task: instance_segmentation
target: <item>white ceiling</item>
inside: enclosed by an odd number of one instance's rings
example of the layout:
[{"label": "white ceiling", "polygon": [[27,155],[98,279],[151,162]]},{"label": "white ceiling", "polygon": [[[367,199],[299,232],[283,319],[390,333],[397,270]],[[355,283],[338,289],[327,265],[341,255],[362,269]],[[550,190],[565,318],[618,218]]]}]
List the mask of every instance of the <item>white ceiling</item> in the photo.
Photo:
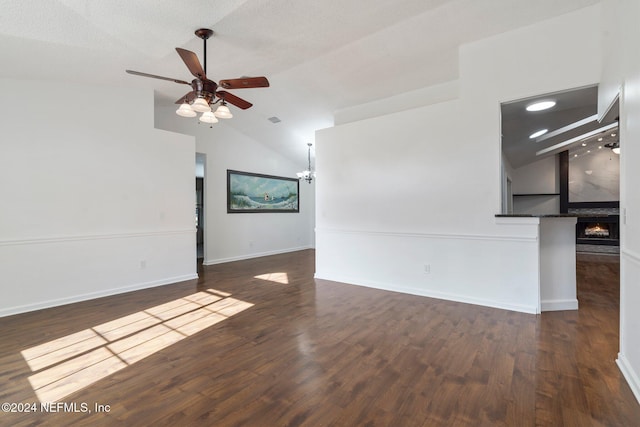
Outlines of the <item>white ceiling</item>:
[{"label": "white ceiling", "polygon": [[[619,141],[616,128],[600,131],[590,136],[584,136],[617,122],[618,104],[614,104],[606,115],[597,120],[597,86],[590,86],[546,94],[502,104],[501,108],[502,120],[502,150],[512,167],[517,168],[566,150],[587,151],[594,147],[607,148],[603,145]],[[557,102],[554,107],[545,111],[527,112],[526,107],[533,103],[547,100]],[[529,136],[542,129],[548,129],[548,134],[533,139]]]},{"label": "white ceiling", "polygon": [[[215,81],[243,76],[268,76],[271,88],[236,90],[232,92],[253,103],[254,107],[244,111],[232,108],[235,117],[224,123],[283,152],[302,164],[306,162],[307,142],[314,140],[314,130],[332,125],[335,111],[458,78],[458,45],[595,4],[598,0],[193,0],[187,2],[175,0],[0,0],[0,50],[2,54],[0,77],[8,78],[76,81],[91,84],[153,88],[156,92],[156,107],[168,108],[189,89],[171,82],[128,75],[123,70],[130,69],[190,81],[192,77],[175,51],[179,47],[194,51],[202,61],[202,42],[193,32],[202,27],[214,29],[216,35],[208,41],[208,77]],[[283,121],[274,125],[267,118],[278,116]]]}]

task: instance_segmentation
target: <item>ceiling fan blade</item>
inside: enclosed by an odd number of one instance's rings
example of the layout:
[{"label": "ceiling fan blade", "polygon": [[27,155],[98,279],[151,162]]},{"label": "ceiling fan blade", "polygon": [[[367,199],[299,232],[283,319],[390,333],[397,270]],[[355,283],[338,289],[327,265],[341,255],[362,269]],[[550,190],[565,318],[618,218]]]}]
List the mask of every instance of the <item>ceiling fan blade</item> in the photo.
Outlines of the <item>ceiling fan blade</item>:
[{"label": "ceiling fan blade", "polygon": [[233,105],[244,110],[249,108],[254,105],[245,100],[225,91],[216,91],[216,96]]},{"label": "ceiling fan blade", "polygon": [[206,76],[204,71],[198,59],[196,54],[188,50],[180,48],[176,48],[176,50],[184,62],[191,73],[196,77],[202,80],[206,80]]},{"label": "ceiling fan blade", "polygon": [[195,91],[191,91],[180,98],[174,103],[177,104],[181,104],[185,102],[190,103],[196,98],[196,93]]},{"label": "ceiling fan blade", "polygon": [[165,80],[170,81],[181,84],[191,85],[191,83],[185,81],[172,78],[155,75],[136,71],[130,70],[124,70],[129,74],[152,78]]},{"label": "ceiling fan blade", "polygon": [[226,89],[256,88],[265,87],[269,87],[269,80],[265,77],[246,77],[242,78],[222,80],[219,82],[219,86]]}]

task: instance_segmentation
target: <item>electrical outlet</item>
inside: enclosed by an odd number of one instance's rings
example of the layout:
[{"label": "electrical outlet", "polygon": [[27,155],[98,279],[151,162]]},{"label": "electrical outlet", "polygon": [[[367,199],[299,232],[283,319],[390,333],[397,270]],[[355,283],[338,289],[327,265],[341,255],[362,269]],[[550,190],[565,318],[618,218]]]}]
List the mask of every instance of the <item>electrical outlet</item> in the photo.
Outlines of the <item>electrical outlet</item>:
[{"label": "electrical outlet", "polygon": [[146,260],[141,260],[140,263],[140,267],[141,269],[145,269],[146,267]]},{"label": "electrical outlet", "polygon": [[430,274],[430,264],[425,264],[424,267],[424,273],[426,274]]}]

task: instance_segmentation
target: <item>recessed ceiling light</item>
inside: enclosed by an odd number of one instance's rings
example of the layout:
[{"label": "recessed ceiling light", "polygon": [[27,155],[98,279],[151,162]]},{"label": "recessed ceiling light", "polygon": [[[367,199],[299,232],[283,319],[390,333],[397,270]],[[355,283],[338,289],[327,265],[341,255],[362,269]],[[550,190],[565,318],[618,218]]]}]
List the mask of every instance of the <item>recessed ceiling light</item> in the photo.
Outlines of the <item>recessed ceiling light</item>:
[{"label": "recessed ceiling light", "polygon": [[611,136],[614,137],[618,134],[615,133],[612,133]]},{"label": "recessed ceiling light", "polygon": [[542,129],[540,130],[535,132],[528,137],[531,139],[533,139],[538,137],[548,132],[548,129]]},{"label": "recessed ceiling light", "polygon": [[598,139],[599,142],[603,140],[603,138],[601,137],[599,138]]},{"label": "recessed ceiling light", "polygon": [[598,146],[598,149],[602,149],[602,146]]},{"label": "recessed ceiling light", "polygon": [[556,103],[555,101],[540,101],[542,102],[537,102],[530,105],[525,108],[527,109],[525,110],[534,112],[535,111],[540,111],[548,109],[553,107],[557,104]]},{"label": "recessed ceiling light", "polygon": [[585,143],[584,141],[581,145],[584,147],[588,146],[587,145],[586,141]]},{"label": "recessed ceiling light", "polygon": [[574,157],[577,157],[578,155],[579,154],[574,154]]}]

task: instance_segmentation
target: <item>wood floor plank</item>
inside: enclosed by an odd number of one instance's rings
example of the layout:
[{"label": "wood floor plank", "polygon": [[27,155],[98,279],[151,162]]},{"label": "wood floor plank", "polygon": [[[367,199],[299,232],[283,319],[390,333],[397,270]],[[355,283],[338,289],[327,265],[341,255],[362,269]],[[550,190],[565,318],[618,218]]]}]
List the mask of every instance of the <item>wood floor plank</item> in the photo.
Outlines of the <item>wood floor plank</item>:
[{"label": "wood floor plank", "polygon": [[[0,426],[62,425],[247,426],[581,426],[640,426],[640,407],[615,364],[619,335],[619,263],[610,257],[577,257],[579,310],[532,315],[408,295],[314,279],[314,251],[292,253],[199,268],[199,279],[0,319],[0,401],[40,403],[29,379],[52,379],[65,385],[61,402],[109,405],[109,412],[0,413]],[[120,368],[109,376],[79,381],[65,373],[92,372],[89,364],[94,351],[106,352]]]}]

